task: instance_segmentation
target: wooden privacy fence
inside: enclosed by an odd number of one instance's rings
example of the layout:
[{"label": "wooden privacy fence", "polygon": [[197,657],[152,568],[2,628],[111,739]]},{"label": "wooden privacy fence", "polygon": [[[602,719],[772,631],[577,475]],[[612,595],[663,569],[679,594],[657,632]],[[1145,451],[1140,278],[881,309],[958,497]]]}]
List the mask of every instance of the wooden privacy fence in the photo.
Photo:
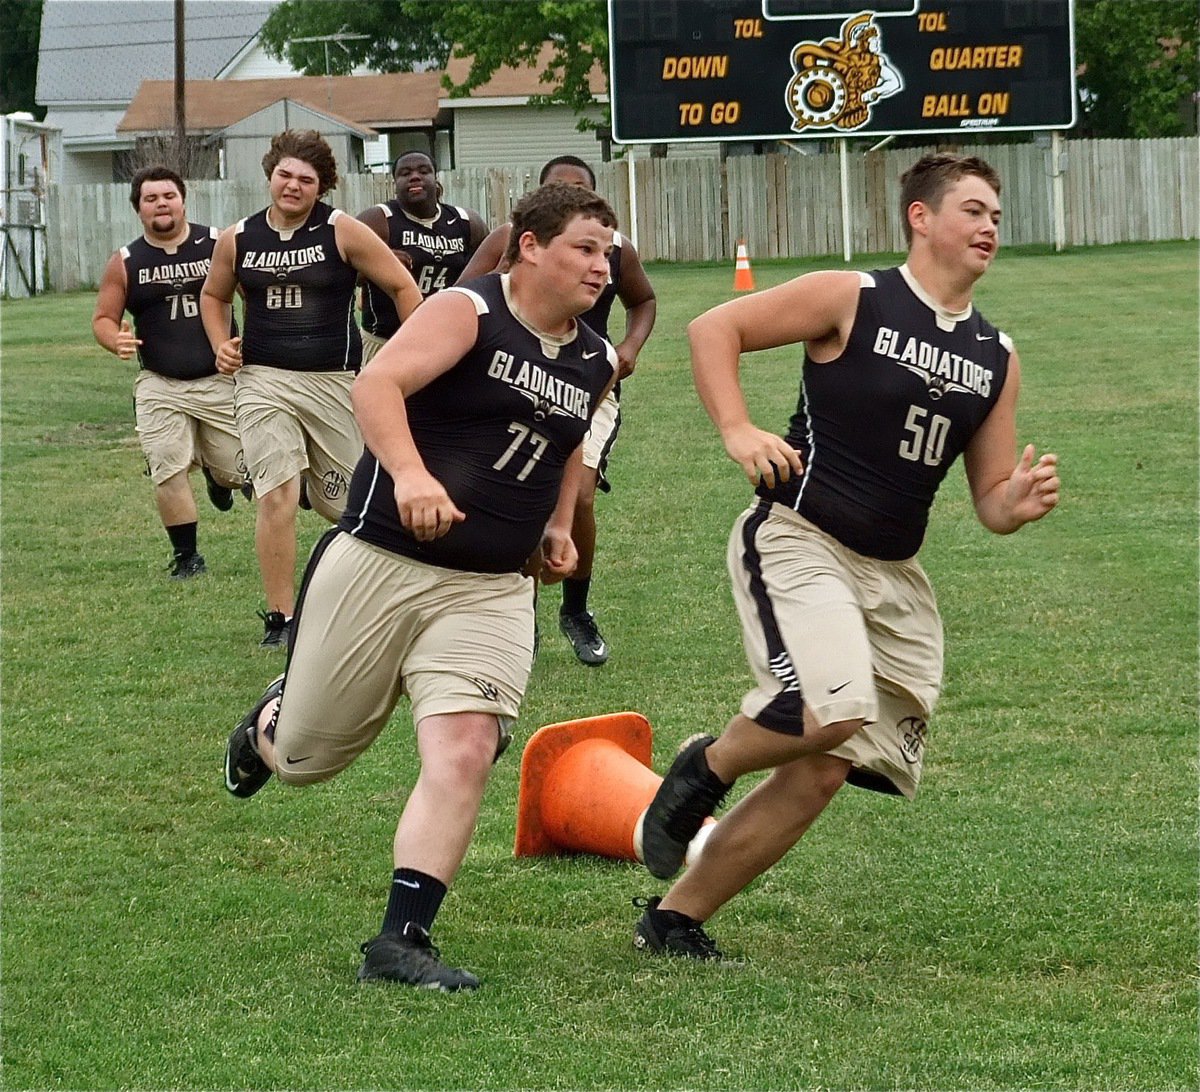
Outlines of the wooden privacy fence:
[{"label": "wooden privacy fence", "polygon": [[[654,159],[596,164],[597,188],[614,205],[624,234],[635,238],[645,261],[731,261],[742,238],[754,259],[842,254],[843,229],[839,155],[789,152],[779,155]],[[1198,238],[1200,192],[1197,164],[1200,142],[1192,137],[1141,141],[1089,140],[1065,142],[1064,164],[1053,163],[1051,150],[1036,143],[993,145],[977,149],[998,170],[1003,181],[1001,244],[1053,243],[1053,175],[1060,166],[1067,246]],[[129,202],[128,184],[51,187],[48,200],[47,258],[49,286],[59,291],[95,286],[110,253],[138,235],[138,221]],[[852,145],[847,160],[852,253],[859,255],[904,250],[898,179],[903,170],[928,149],[865,151]],[[507,218],[516,199],[536,185],[540,163],[513,167],[467,168],[441,173],[448,201],[478,210],[494,226]],[[267,204],[266,181],[249,181],[197,181],[188,184],[187,207],[192,220],[223,227]],[[332,203],[355,214],[393,195],[391,180],[385,175],[355,175],[345,178],[329,196]]]}]

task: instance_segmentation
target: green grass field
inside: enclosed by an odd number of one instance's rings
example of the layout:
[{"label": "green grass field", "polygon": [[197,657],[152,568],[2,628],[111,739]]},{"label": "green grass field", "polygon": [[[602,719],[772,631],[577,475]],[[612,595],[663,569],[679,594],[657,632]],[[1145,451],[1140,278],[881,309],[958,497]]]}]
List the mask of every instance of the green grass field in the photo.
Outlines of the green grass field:
[{"label": "green grass field", "polygon": [[[227,796],[219,772],[226,734],[283,660],[257,649],[260,599],[249,504],[223,515],[201,505],[201,544],[211,575],[179,586],[165,579],[168,554],[132,430],[131,371],[91,342],[89,295],[5,303],[2,314],[3,796],[2,1087],[14,1089],[656,1088],[1187,1089],[1196,1088],[1197,750],[1197,281],[1194,243],[1070,252],[1004,254],[980,288],[980,308],[1016,338],[1025,369],[1019,437],[1059,453],[1065,494],[1058,512],[1011,538],[992,537],[974,521],[960,469],[942,490],[923,557],[945,616],[948,668],[920,797],[910,804],[847,788],[791,856],[713,919],[709,930],[738,963],[713,967],[654,961],[631,949],[632,897],[665,889],[634,863],[593,858],[512,858],[519,746],[496,769],[470,855],[434,933],[448,958],[481,974],[485,988],[470,997],[356,985],[357,945],[379,929],[395,819],[416,773],[411,721],[403,707],[373,750],[335,782],[302,792],[272,785],[248,803]],[[651,719],[659,772],[682,737],[723,726],[748,682],[724,570],[725,535],[749,495],[692,393],[683,328],[690,317],[731,294],[732,266],[651,267],[660,300],[658,327],[627,390],[611,495],[598,500],[602,536],[593,603],[615,653],[604,669],[580,667],[555,629],[556,592],[542,602],[543,644],[520,727],[633,708]],[[748,361],[745,374],[758,424],[782,430],[795,401],[798,354],[779,350]],[[760,288],[821,263],[754,263]],[[324,528],[303,512],[303,547]]]}]

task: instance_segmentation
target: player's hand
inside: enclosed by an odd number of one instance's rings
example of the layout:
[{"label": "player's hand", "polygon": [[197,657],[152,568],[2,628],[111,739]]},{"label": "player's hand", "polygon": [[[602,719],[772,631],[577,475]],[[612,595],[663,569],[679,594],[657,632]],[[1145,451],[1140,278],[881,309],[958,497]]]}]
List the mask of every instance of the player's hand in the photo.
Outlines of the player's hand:
[{"label": "player's hand", "polygon": [[741,466],[751,484],[758,486],[760,482],[770,488],[803,472],[803,463],[798,452],[780,436],[761,430],[748,422],[724,432],[722,436],[728,456]]},{"label": "player's hand", "polygon": [[218,348],[216,354],[216,367],[221,374],[232,375],[242,367],[241,336],[226,339]]},{"label": "player's hand", "polygon": [[569,532],[548,527],[543,535],[542,546],[543,563],[540,574],[541,584],[548,585],[556,583],[574,572],[578,562],[578,551]]},{"label": "player's hand", "polygon": [[411,271],[413,266],[412,257],[406,250],[398,249],[393,249],[392,252],[406,269]]},{"label": "player's hand", "polygon": [[394,494],[402,526],[420,541],[431,541],[446,534],[455,523],[461,522],[467,517],[453,502],[440,482],[426,471],[407,473],[396,480]]},{"label": "player's hand", "polygon": [[617,345],[616,349],[618,360],[618,380],[623,380],[632,375],[635,369],[637,361],[636,353],[629,352],[621,345]]},{"label": "player's hand", "polygon": [[532,578],[536,581],[540,580],[544,560],[542,548],[540,542],[523,564],[521,571],[522,575]]},{"label": "player's hand", "polygon": [[136,353],[138,348],[143,344],[142,340],[135,337],[129,319],[123,319],[120,324],[116,341],[116,355],[122,360],[131,359]]},{"label": "player's hand", "polygon": [[1034,462],[1035,446],[1029,443],[1025,448],[1007,483],[1005,498],[1013,519],[1022,524],[1040,519],[1058,504],[1060,491],[1060,481],[1057,468],[1057,455],[1050,453],[1044,454]]}]

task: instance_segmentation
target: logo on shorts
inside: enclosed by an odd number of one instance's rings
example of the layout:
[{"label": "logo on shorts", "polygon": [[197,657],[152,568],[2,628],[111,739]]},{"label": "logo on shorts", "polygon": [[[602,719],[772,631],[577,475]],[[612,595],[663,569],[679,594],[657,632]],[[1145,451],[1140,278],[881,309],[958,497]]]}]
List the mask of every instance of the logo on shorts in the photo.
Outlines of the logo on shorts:
[{"label": "logo on shorts", "polygon": [[491,701],[496,701],[499,697],[499,691],[497,686],[490,682],[477,678],[473,678],[470,680],[478,689],[483,697]]},{"label": "logo on shorts", "polygon": [[348,486],[345,477],[335,470],[325,472],[321,479],[323,496],[328,500],[335,500],[342,496]]},{"label": "logo on shorts", "polygon": [[921,718],[909,716],[899,722],[898,727],[902,733],[901,754],[907,763],[915,765],[921,761],[927,733],[927,722]]}]

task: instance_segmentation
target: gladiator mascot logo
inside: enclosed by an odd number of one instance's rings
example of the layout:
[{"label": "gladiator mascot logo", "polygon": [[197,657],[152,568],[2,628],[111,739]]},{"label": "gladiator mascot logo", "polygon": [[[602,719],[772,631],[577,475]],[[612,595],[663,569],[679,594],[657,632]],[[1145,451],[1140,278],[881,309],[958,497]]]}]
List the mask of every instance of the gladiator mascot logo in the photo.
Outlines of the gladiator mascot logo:
[{"label": "gladiator mascot logo", "polygon": [[842,26],[840,39],[829,38],[821,42],[800,42],[793,49],[791,59],[794,74],[786,89],[786,105],[793,119],[792,130],[821,129],[856,130],[869,122],[874,104],[903,90],[903,80],[881,49],[881,34],[870,11],[847,19]]}]

